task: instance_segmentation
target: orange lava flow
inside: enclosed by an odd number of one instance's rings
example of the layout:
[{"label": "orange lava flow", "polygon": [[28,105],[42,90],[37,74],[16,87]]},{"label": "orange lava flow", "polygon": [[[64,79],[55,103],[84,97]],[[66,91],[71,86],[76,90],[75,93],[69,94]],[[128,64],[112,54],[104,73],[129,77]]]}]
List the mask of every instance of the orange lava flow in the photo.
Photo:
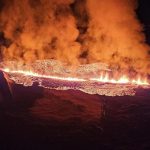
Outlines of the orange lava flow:
[{"label": "orange lava flow", "polygon": [[45,75],[40,74],[32,72],[32,71],[17,70],[11,70],[7,68],[3,69],[4,72],[12,74],[21,74],[27,76],[37,77],[41,78],[45,78],[59,80],[67,81],[71,81],[82,82],[87,80],[79,78],[71,77],[61,77],[57,76]]},{"label": "orange lava flow", "polygon": [[143,79],[140,77],[139,77],[136,79],[131,79],[128,77],[124,75],[118,79],[114,79],[110,78],[108,74],[107,73],[104,75],[100,75],[100,77],[96,78],[87,78],[83,79],[85,78],[73,77],[64,77],[48,75],[45,75],[33,72],[33,71],[17,70],[12,70],[8,68],[3,69],[1,70],[9,74],[21,74],[25,76],[37,77],[41,78],[45,78],[59,80],[66,81],[83,82],[87,81],[103,83],[121,84],[125,84],[140,85],[144,85],[142,86],[146,85],[146,86],[150,85],[147,79]]}]

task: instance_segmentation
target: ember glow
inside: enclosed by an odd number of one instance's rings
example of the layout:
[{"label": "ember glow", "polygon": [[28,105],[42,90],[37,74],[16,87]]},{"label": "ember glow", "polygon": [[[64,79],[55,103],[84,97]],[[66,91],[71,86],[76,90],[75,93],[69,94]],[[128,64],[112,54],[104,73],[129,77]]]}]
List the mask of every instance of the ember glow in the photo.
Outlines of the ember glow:
[{"label": "ember glow", "polygon": [[58,80],[74,82],[86,82],[86,81],[93,82],[106,83],[119,84],[123,84],[140,85],[142,86],[146,85],[150,85],[147,79],[143,79],[140,77],[139,77],[136,79],[131,79],[127,76],[124,75],[122,76],[118,79],[116,79],[110,78],[108,73],[104,74],[106,75],[101,74],[100,77],[94,78],[88,78],[72,77],[66,77],[47,75],[36,73],[32,71],[20,70],[12,70],[8,68],[3,68],[5,69],[1,69],[5,72],[9,74],[20,74],[24,76],[29,76],[33,77],[44,78]]}]

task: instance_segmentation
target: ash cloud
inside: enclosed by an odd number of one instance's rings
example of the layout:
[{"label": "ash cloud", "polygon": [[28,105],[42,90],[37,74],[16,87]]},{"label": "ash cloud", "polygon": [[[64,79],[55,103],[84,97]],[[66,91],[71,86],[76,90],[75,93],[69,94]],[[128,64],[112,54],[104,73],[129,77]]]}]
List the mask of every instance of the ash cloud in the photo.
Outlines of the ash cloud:
[{"label": "ash cloud", "polygon": [[77,65],[85,63],[102,62],[108,63],[109,65],[118,69],[130,70],[134,70],[138,72],[145,72],[149,66],[149,47],[145,42],[145,37],[143,33],[143,27],[138,20],[135,11],[137,7],[137,4],[135,0],[95,0],[28,0],[20,1],[16,0],[0,0],[0,32],[4,34],[3,41],[9,41],[9,45],[1,44],[1,54],[4,62],[6,60],[14,60],[26,63],[40,59],[56,59],[72,65]]}]

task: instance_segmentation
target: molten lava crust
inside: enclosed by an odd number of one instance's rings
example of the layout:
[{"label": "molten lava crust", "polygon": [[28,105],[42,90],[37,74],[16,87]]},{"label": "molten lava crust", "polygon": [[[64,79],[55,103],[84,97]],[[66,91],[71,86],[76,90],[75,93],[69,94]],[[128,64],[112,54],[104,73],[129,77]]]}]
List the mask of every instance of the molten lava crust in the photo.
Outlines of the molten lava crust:
[{"label": "molten lava crust", "polygon": [[35,63],[28,65],[24,65],[26,66],[16,64],[16,62],[6,62],[1,64],[3,72],[6,74],[6,78],[13,81],[17,84],[21,84],[25,86],[31,86],[35,83],[38,83],[38,86],[45,88],[51,89],[62,90],[67,90],[71,89],[75,90],[79,90],[89,94],[94,94],[110,96],[118,96],[131,95],[131,96],[136,94],[136,89],[141,88],[149,88],[149,84],[147,79],[146,78],[142,78],[139,76],[135,79],[131,79],[126,76],[122,76],[117,79],[112,78],[109,76],[109,72],[111,72],[111,71],[106,64],[100,63],[88,65],[84,65],[73,68],[54,60],[45,60],[43,61],[36,61]]}]

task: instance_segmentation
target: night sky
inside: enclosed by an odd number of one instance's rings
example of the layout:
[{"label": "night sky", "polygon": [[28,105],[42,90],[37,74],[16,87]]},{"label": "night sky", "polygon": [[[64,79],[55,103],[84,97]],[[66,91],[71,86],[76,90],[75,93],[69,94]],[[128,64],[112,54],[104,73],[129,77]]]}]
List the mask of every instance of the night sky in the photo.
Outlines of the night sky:
[{"label": "night sky", "polygon": [[150,1],[148,0],[139,0],[139,6],[137,11],[138,13],[138,15],[141,21],[144,25],[144,29],[146,34],[147,40],[147,41],[150,45]]}]

